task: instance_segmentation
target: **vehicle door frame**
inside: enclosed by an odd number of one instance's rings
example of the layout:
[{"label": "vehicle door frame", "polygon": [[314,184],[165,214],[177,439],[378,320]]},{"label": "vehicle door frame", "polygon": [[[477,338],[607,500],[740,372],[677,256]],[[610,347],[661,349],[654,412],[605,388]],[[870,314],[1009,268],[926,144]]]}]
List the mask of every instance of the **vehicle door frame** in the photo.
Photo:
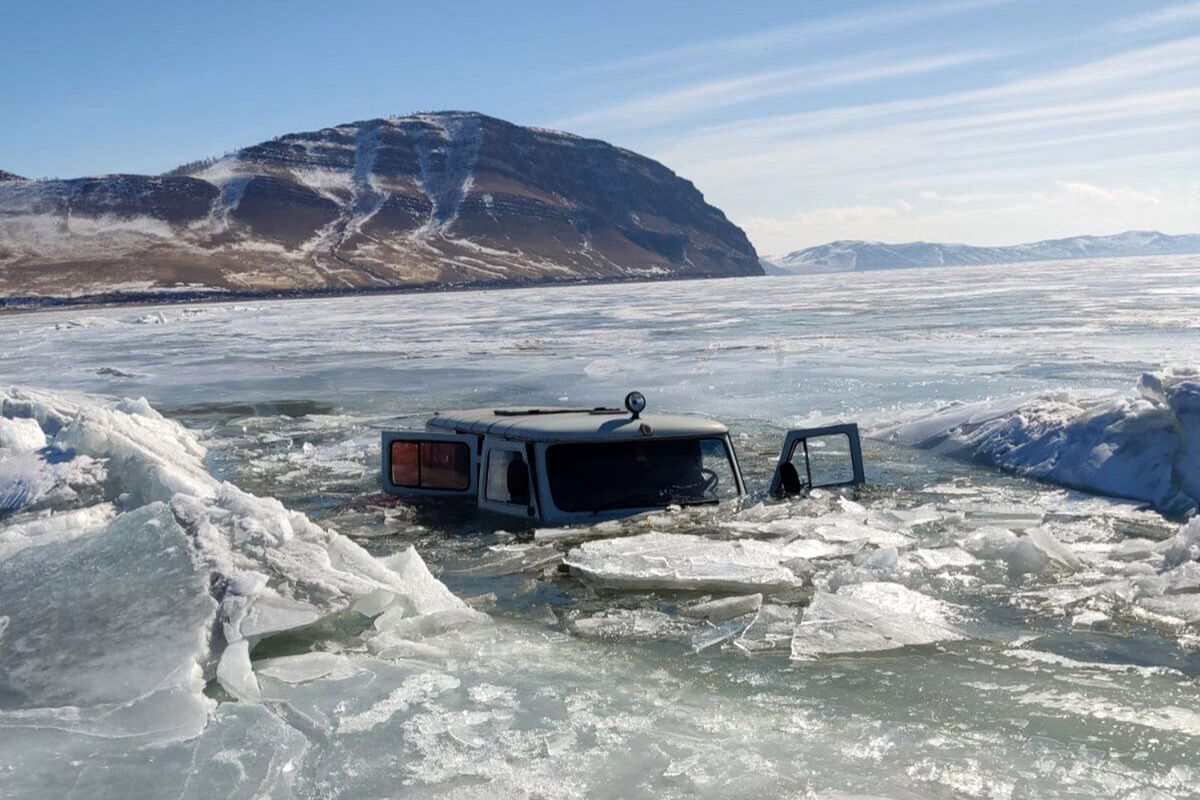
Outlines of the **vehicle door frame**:
[{"label": "vehicle door frame", "polygon": [[[856,423],[839,423],[820,427],[793,429],[788,431],[769,487],[769,495],[778,496],[781,488],[781,469],[784,464],[792,461],[796,447],[802,443],[805,447],[807,489],[820,488],[834,488],[865,484],[865,472],[861,446],[860,434]],[[807,440],[831,435],[845,435],[848,441],[852,473],[852,480],[814,486],[812,482],[811,469],[811,461],[807,452]]]},{"label": "vehicle door frame", "polygon": [[[482,449],[479,458],[477,504],[480,509],[536,521],[541,519],[540,485],[539,472],[534,455],[535,451],[530,442],[493,436],[487,436],[483,438]],[[522,456],[529,474],[529,504],[526,506],[487,499],[488,470],[492,452],[497,450],[516,452]]]}]

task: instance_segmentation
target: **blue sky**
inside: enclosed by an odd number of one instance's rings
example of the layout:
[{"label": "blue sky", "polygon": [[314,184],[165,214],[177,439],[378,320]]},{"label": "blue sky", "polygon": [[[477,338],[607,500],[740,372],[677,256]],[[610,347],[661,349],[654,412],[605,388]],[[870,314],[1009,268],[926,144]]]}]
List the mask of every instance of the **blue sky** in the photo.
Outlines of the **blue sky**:
[{"label": "blue sky", "polygon": [[30,177],[157,171],[286,133],[419,110],[474,109],[511,120],[594,136],[657,158],[692,181],[768,254],[839,238],[963,241],[986,245],[1137,228],[1200,232],[1200,2],[1134,2],[1130,0],[941,0],[937,2],[461,2],[450,4],[392,2],[320,3],[1,2],[0,167]]}]

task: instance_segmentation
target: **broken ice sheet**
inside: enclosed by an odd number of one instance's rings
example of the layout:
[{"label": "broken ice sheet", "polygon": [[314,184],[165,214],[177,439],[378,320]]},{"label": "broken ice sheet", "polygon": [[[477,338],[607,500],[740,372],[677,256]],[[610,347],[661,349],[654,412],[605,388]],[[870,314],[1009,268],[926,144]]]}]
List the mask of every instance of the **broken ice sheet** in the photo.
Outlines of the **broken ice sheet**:
[{"label": "broken ice sheet", "polygon": [[582,637],[618,641],[622,640],[643,641],[673,641],[690,642],[693,637],[710,627],[702,621],[675,617],[661,611],[650,609],[611,609],[589,616],[581,616],[571,621],[570,628],[573,633]]},{"label": "broken ice sheet", "polygon": [[707,620],[714,623],[757,612],[763,601],[762,593],[732,596],[690,604],[680,607],[678,612],[680,616]]},{"label": "broken ice sheet", "polygon": [[912,553],[912,557],[922,568],[932,571],[939,571],[947,568],[968,566],[976,562],[976,558],[961,548],[956,546],[935,548],[917,548]]},{"label": "broken ice sheet", "polygon": [[842,586],[836,593],[818,592],[804,612],[791,640],[791,656],[793,660],[811,660],[821,656],[892,650],[903,647],[966,638],[956,624],[956,612],[949,605],[898,584],[883,582],[869,582]]},{"label": "broken ice sheet", "polygon": [[264,676],[286,683],[302,683],[325,678],[336,680],[355,674],[362,669],[348,656],[337,653],[317,651],[295,655],[274,657],[255,661],[253,666],[257,675]]},{"label": "broken ice sheet", "polygon": [[151,691],[190,686],[199,678],[197,664],[207,652],[209,630],[217,606],[209,596],[206,577],[191,555],[188,539],[164,504],[156,503],[115,518],[103,529],[75,539],[25,549],[0,564],[0,607],[10,621],[0,643],[0,695],[4,707],[86,706],[130,702]]},{"label": "broken ice sheet", "polygon": [[714,646],[733,639],[743,633],[753,622],[757,615],[757,611],[715,625],[710,622],[709,627],[694,635],[691,640],[692,649],[697,653]]},{"label": "broken ice sheet", "polygon": [[[288,798],[310,745],[305,736],[263,706],[224,702],[210,714],[201,714],[203,729],[174,743],[145,746],[114,731],[80,736],[52,724],[28,725],[5,731],[8,714],[0,714],[0,794],[14,798],[71,797],[86,787],[87,798],[148,798],[169,796],[187,800]],[[164,717],[172,711],[168,705],[158,712]]]},{"label": "broken ice sheet", "polygon": [[1030,528],[1021,536],[1003,528],[983,528],[972,533],[963,543],[963,548],[977,558],[1005,561],[1012,575],[1036,574],[1052,570],[1073,571],[1083,566],[1079,558],[1069,547],[1058,541],[1050,531],[1044,527]]},{"label": "broken ice sheet", "polygon": [[564,561],[574,573],[596,586],[615,589],[648,590],[658,589],[669,590],[745,593],[779,591],[800,588],[804,582],[780,562],[795,557],[779,546],[754,540],[720,541],[689,534],[671,534],[654,532],[625,538],[588,542],[570,551]]},{"label": "broken ice sheet", "polygon": [[495,577],[541,571],[548,567],[556,566],[562,559],[562,552],[554,546],[546,546],[518,544],[492,545],[484,556],[474,561],[468,566],[447,569],[446,574],[465,576],[490,576]]}]

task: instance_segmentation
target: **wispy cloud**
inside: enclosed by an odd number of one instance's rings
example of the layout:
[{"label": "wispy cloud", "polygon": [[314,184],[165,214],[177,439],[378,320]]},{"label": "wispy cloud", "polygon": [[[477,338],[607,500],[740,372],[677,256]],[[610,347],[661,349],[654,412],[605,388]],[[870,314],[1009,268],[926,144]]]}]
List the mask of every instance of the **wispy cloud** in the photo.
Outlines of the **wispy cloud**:
[{"label": "wispy cloud", "polygon": [[[1195,227],[1200,208],[1172,175],[1195,175],[1200,165],[1200,36],[1189,36],[997,81],[982,87],[902,99],[763,116],[699,128],[652,154],[694,181],[769,253],[836,238],[919,238],[908,231],[922,231],[925,238],[995,242],[1005,237],[985,234],[989,229],[1035,230],[1047,235],[1109,227]],[[802,198],[823,198],[826,202],[783,215]],[[1166,189],[1146,185],[1146,174],[1165,175]]]},{"label": "wispy cloud", "polygon": [[[604,70],[629,70],[627,81],[655,87],[673,76],[676,84],[555,120],[555,126],[607,137],[618,131],[623,143],[649,154],[690,179],[768,253],[835,238],[934,238],[995,243],[1119,227],[1196,228],[1200,213],[1194,177],[1200,169],[1200,0],[1148,0],[1159,7],[1113,21],[1113,9],[1077,9],[1070,12],[1092,26],[1042,18],[1022,22],[998,9],[1012,0],[966,0],[895,7],[877,4],[871,10],[674,48],[605,65]],[[987,10],[1000,35],[944,19]],[[742,75],[729,67],[752,62],[773,67]]]},{"label": "wispy cloud", "polygon": [[760,55],[765,50],[817,40],[887,28],[899,28],[1015,3],[1021,0],[952,0],[948,2],[928,3],[866,11],[859,13],[826,17],[735,36],[695,43],[616,60],[594,67],[593,71],[608,72],[641,69],[670,63],[712,59],[721,56]]},{"label": "wispy cloud", "polygon": [[1079,181],[1055,181],[1056,186],[1070,197],[1093,201],[1122,204],[1127,203],[1147,204],[1156,205],[1162,201],[1154,194],[1127,186],[1108,188]]},{"label": "wispy cloud", "polygon": [[606,130],[617,130],[635,127],[648,127],[725,107],[778,96],[799,94],[832,87],[867,83],[942,70],[996,57],[996,51],[976,51],[885,61],[877,55],[836,60],[786,69],[761,72],[735,78],[700,82],[552,121],[549,126],[566,129],[600,127]]},{"label": "wispy cloud", "polygon": [[700,142],[707,138],[746,141],[757,147],[764,140],[800,136],[809,133],[842,129],[857,129],[911,118],[924,114],[947,126],[969,124],[991,126],[1007,120],[1044,118],[1090,110],[1114,110],[1122,103],[1129,112],[1155,107],[1169,110],[1194,98],[1194,82],[1181,81],[1189,88],[1179,89],[1156,83],[1140,86],[1140,80],[1189,77],[1200,67],[1200,36],[1193,36],[980,88],[907,99],[750,118],[697,129],[690,138]]},{"label": "wispy cloud", "polygon": [[756,118],[700,129],[655,154],[708,189],[751,184],[755,181],[800,181],[858,175],[874,170],[880,181],[897,172],[930,168],[943,176],[958,163],[970,164],[1057,149],[1073,150],[1072,156],[1090,155],[1084,144],[1107,139],[1128,139],[1127,152],[1161,149],[1161,135],[1200,128],[1200,37],[1190,37],[988,87],[919,98]]},{"label": "wispy cloud", "polygon": [[1200,24],[1200,2],[1187,2],[1158,9],[1119,20],[1108,26],[1107,31],[1114,33],[1137,33],[1177,25]]}]

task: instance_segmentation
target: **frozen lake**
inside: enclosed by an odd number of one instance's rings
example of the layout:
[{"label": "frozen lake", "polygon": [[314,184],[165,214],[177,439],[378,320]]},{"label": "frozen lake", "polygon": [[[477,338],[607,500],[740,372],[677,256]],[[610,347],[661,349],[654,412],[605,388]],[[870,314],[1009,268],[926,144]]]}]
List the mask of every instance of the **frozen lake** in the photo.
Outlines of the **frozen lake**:
[{"label": "frozen lake", "polygon": [[[1178,377],[1152,399],[1137,399],[1140,376],[1183,370],[1200,362],[1200,257],[1174,257],[692,282],[34,313],[0,317],[0,386],[38,387],[51,393],[33,401],[14,391],[6,417],[37,417],[42,430],[0,426],[0,510],[6,481],[25,488],[0,524],[0,787],[0,796],[207,797],[601,797],[1170,798],[1198,796],[1200,636],[1200,537],[1178,533],[1194,476],[1192,384]],[[799,423],[856,418],[876,437],[865,443],[870,486],[857,495],[654,515],[548,544],[504,518],[376,505],[379,430],[419,424],[435,409],[523,404],[616,405],[629,389],[644,391],[652,409],[710,413],[730,424],[751,489],[765,485],[784,430]],[[761,542],[809,584],[804,596],[771,597],[723,638],[680,611],[705,597],[687,593],[598,591],[557,569],[581,538],[661,534]],[[238,697],[239,678],[182,680],[167,655],[193,666],[212,638],[209,598],[253,596],[239,584],[222,596],[184,564],[124,568],[148,529],[171,530],[173,517],[222,576],[258,571],[278,597],[338,611],[316,625],[248,638],[255,690]],[[271,511],[217,489],[219,480],[285,505],[394,566],[411,544],[449,588],[491,618],[449,630],[364,628],[346,615],[361,606],[359,583],[321,573],[328,536],[302,526],[273,533]],[[191,728],[144,700],[167,686],[200,718]],[[26,433],[71,443],[68,465],[13,442]],[[170,639],[160,677],[127,678],[143,651]],[[217,497],[202,512],[173,500],[160,521],[153,500],[197,492]],[[321,543],[321,549],[281,558],[260,541]],[[1011,474],[1014,470],[1137,500],[1108,499]],[[213,529],[231,549],[218,559],[204,542]],[[117,406],[101,398],[144,397],[166,420],[133,402]],[[373,569],[348,557],[360,584]]]}]

